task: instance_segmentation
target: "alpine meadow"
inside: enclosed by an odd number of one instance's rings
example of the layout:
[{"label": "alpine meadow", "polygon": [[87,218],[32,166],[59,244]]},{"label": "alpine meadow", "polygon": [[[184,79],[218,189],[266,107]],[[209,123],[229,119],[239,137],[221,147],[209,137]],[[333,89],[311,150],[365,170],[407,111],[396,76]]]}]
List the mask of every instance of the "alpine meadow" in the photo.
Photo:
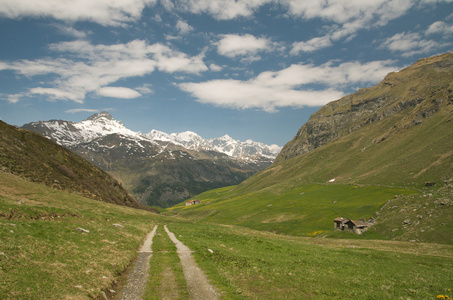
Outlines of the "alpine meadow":
[{"label": "alpine meadow", "polygon": [[15,300],[107,300],[140,299],[211,300],[274,299],[453,300],[453,0],[128,0],[100,1],[0,0],[0,299]]}]

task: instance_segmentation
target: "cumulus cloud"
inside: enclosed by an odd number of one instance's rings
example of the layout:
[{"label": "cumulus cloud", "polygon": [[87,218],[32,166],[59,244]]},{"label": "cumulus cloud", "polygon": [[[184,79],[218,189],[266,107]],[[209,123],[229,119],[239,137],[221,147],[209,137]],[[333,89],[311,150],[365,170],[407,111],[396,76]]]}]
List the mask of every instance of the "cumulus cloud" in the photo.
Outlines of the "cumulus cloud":
[{"label": "cumulus cloud", "polygon": [[321,1],[317,0],[311,1],[287,0],[282,0],[282,3],[286,5],[290,14],[307,19],[319,18],[341,24],[345,24],[358,23],[369,26],[372,22],[377,25],[385,25],[390,21],[404,14],[414,5],[414,1],[408,0],[376,0],[372,1],[352,0],[333,0]]},{"label": "cumulus cloud", "polygon": [[97,94],[101,95],[101,96],[114,98],[129,99],[137,98],[137,97],[141,96],[141,94],[135,90],[129,88],[123,87],[103,87],[99,89],[98,88]]},{"label": "cumulus cloud", "polygon": [[311,52],[324,48],[330,47],[332,44],[331,38],[329,36],[326,36],[322,37],[317,37],[305,42],[298,42],[294,43],[292,48],[290,52],[291,55],[297,54],[301,52]]},{"label": "cumulus cloud", "polygon": [[182,34],[186,34],[194,30],[194,28],[186,22],[182,21],[183,20],[178,20],[176,26],[176,30],[177,28],[181,35]]},{"label": "cumulus cloud", "polygon": [[228,35],[223,35],[221,40],[217,44],[218,53],[225,56],[232,58],[239,56],[245,56],[249,55],[252,56],[258,53],[258,52],[268,50],[271,46],[272,43],[266,38],[258,38],[254,36],[249,34],[242,35],[230,34],[226,34]]},{"label": "cumulus cloud", "polygon": [[142,10],[147,6],[155,4],[158,0],[98,0],[94,1],[78,0],[2,0],[0,7],[0,16],[8,18],[35,17],[51,17],[59,20],[72,21],[91,21],[106,26],[121,26],[126,23],[138,20],[141,16]]},{"label": "cumulus cloud", "polygon": [[229,20],[241,17],[250,17],[258,8],[267,3],[273,2],[276,0],[177,0],[173,2],[177,8],[181,10],[197,14],[201,14],[203,13],[208,14],[219,20]]},{"label": "cumulus cloud", "polygon": [[[394,35],[384,40],[381,45],[382,48],[386,48],[393,52],[399,52],[403,56],[407,57],[419,54],[427,53],[436,49],[448,47],[452,45],[450,38],[453,33],[453,25],[450,25],[442,21],[438,21],[430,25],[426,31],[414,32],[402,32]],[[430,39],[431,35],[441,34],[442,39]]]},{"label": "cumulus cloud", "polygon": [[313,38],[307,41],[295,42],[291,51],[292,55],[304,52],[312,52],[324,48],[332,46],[332,42],[353,37],[359,30],[386,25],[389,21],[393,20],[403,15],[414,5],[414,1],[408,0],[377,0],[373,1],[351,0],[304,1],[292,0],[282,0],[282,3],[287,6],[289,13],[293,16],[302,18],[308,20],[317,18],[334,23],[337,26],[330,26],[323,36]]},{"label": "cumulus cloud", "polygon": [[209,66],[209,69],[214,72],[218,72],[222,70],[223,68],[220,66],[213,63],[212,62]]},{"label": "cumulus cloud", "polygon": [[[375,83],[381,80],[388,73],[396,70],[392,61],[375,61],[362,64],[358,62],[348,62],[336,65],[331,61],[320,66],[296,64],[276,72],[263,72],[254,78],[247,81],[234,80],[230,79],[224,80],[214,80],[198,83],[181,83],[179,87],[196,98],[198,102],[223,107],[241,109],[256,108],[271,112],[276,111],[278,107],[287,107],[320,106],[344,96],[343,89],[351,85],[367,83]],[[314,84],[323,85],[323,89],[315,89],[309,87]]]},{"label": "cumulus cloud", "polygon": [[431,26],[427,29],[426,34],[430,35],[433,34],[441,34],[446,35],[448,36],[453,34],[453,24],[448,24],[442,21],[438,21],[430,25]]},{"label": "cumulus cloud", "polygon": [[50,45],[50,49],[65,57],[54,59],[21,60],[12,62],[0,62],[0,70],[13,70],[18,74],[30,77],[41,75],[55,74],[57,78],[43,86],[32,88],[26,92],[8,96],[10,102],[17,102],[20,98],[35,95],[42,95],[51,100],[70,100],[81,103],[85,100],[86,93],[95,92],[101,95],[130,99],[139,96],[139,92],[124,88],[108,88],[109,85],[121,79],[149,74],[157,70],[168,73],[182,72],[196,74],[208,70],[203,61],[203,55],[192,57],[161,44],[154,44],[150,45],[141,40],[135,40],[126,44],[104,45],[100,44],[94,45],[86,41],[80,41],[64,42]]}]

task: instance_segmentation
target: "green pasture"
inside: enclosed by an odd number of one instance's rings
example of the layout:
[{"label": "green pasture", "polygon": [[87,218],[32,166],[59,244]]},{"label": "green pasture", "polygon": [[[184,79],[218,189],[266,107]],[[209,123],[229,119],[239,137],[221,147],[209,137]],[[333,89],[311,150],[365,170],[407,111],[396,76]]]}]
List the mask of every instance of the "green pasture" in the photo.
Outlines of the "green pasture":
[{"label": "green pasture", "polygon": [[304,184],[281,193],[268,191],[236,195],[234,186],[211,191],[199,195],[195,198],[200,200],[201,204],[186,207],[184,202],[165,211],[169,214],[176,213],[183,217],[216,223],[242,226],[254,229],[299,236],[313,236],[331,234],[333,230],[333,220],[338,217],[343,217],[351,219],[358,219],[362,218],[367,220],[371,217],[376,218],[375,213],[388,201],[392,199],[397,195],[408,195],[417,193],[417,190],[389,187],[328,184]]},{"label": "green pasture", "polygon": [[207,273],[221,294],[223,299],[435,299],[439,295],[452,295],[453,279],[453,246],[430,244],[416,244],[388,241],[344,240],[285,236],[251,230],[234,226],[224,226],[202,223],[170,223],[168,228],[179,236],[180,240],[194,251],[194,255],[198,263]]}]

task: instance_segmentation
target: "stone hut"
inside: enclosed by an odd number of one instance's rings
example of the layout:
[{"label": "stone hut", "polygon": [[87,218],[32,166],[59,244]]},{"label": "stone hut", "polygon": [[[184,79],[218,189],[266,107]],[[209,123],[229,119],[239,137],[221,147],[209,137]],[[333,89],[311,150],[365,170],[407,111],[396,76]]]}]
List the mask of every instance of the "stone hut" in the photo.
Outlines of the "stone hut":
[{"label": "stone hut", "polygon": [[[359,220],[350,220],[346,218],[341,217],[334,219],[334,227],[336,230],[345,231],[345,230],[350,231],[357,234],[362,234],[362,233],[367,231],[369,226],[371,225],[371,222],[367,222],[363,219]],[[374,219],[371,218],[372,222],[374,223]]]},{"label": "stone hut", "polygon": [[339,217],[334,220],[334,229],[343,231],[344,229],[344,223],[345,223],[349,221],[349,219],[341,217]]}]

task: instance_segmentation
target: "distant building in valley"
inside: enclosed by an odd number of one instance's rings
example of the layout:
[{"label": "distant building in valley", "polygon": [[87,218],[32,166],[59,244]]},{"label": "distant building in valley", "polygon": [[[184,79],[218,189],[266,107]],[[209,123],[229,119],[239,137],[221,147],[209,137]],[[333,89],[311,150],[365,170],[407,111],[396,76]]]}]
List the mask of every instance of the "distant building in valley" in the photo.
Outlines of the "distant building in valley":
[{"label": "distant building in valley", "polygon": [[199,200],[193,199],[188,201],[187,201],[185,205],[188,206],[194,205],[196,204],[200,204],[201,202]]},{"label": "distant building in valley", "polygon": [[374,219],[370,218],[368,222],[363,219],[357,220],[352,220],[345,218],[341,217],[334,219],[334,227],[336,230],[345,231],[345,230],[350,231],[357,234],[361,234],[364,232],[366,232],[371,225],[374,224]]}]

